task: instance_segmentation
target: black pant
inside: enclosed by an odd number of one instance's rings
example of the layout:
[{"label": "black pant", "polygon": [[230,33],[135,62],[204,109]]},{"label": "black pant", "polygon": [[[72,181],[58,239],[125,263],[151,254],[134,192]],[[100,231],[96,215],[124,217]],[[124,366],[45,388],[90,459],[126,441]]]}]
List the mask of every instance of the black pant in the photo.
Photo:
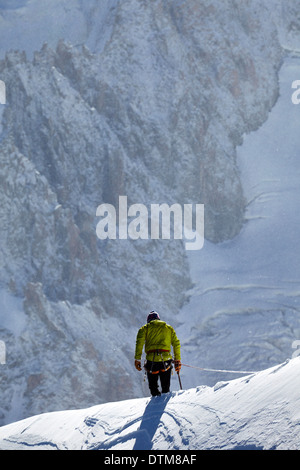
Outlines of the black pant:
[{"label": "black pant", "polygon": [[152,396],[156,396],[161,395],[158,386],[158,379],[160,379],[162,393],[167,393],[170,391],[171,369],[172,371],[171,360],[164,362],[155,362],[147,361],[146,366],[149,388]]}]

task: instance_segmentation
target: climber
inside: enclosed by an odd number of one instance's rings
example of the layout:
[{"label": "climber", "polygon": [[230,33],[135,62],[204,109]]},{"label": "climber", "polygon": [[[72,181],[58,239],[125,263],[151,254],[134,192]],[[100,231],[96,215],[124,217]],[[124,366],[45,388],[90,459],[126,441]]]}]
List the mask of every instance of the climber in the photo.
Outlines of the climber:
[{"label": "climber", "polygon": [[171,346],[173,347],[175,371],[179,372],[181,368],[180,355],[180,343],[173,327],[169,325],[165,322],[160,320],[159,314],[152,310],[147,317],[147,323],[139,329],[136,340],[135,357],[135,366],[138,371],[142,371],[141,362],[141,356],[145,345],[146,361],[144,367],[147,373],[149,388],[152,396],[162,395],[158,387],[158,378],[160,378],[162,393],[168,393],[170,389],[170,384],[172,364]]}]

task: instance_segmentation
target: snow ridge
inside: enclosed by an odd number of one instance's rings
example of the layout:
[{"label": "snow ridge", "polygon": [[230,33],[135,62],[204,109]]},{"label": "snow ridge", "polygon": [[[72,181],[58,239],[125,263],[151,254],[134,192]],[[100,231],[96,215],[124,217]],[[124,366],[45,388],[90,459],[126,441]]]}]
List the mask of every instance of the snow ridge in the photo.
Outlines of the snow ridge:
[{"label": "snow ridge", "polygon": [[214,387],[202,386],[187,390],[174,392],[154,398],[141,398],[99,405],[87,409],[52,412],[32,417],[0,428],[0,449],[83,450],[107,450],[111,451],[138,450],[234,450],[274,449],[289,450],[300,448],[300,415],[299,411],[300,397],[298,392],[300,384],[300,358],[296,357],[274,367],[235,380],[218,382]]}]

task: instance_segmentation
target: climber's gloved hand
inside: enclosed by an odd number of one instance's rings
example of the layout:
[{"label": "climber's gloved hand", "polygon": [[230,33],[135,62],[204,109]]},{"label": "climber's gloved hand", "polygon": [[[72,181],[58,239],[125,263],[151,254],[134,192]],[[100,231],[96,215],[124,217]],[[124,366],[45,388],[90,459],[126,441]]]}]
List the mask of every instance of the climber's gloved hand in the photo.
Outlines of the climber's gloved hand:
[{"label": "climber's gloved hand", "polygon": [[139,371],[143,370],[142,369],[141,365],[141,361],[137,360],[135,360],[135,368]]},{"label": "climber's gloved hand", "polygon": [[175,360],[174,363],[175,371],[178,372],[180,371],[181,367],[181,361],[179,360]]}]

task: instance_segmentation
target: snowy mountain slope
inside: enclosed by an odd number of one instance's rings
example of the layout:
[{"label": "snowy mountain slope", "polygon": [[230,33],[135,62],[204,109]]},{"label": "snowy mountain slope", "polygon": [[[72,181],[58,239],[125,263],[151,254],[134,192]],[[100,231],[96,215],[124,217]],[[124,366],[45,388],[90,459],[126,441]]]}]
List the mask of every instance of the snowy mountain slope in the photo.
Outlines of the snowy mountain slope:
[{"label": "snowy mountain slope", "polygon": [[0,449],[61,450],[167,450],[258,449],[297,450],[300,445],[300,398],[299,394],[300,380],[300,358],[297,357],[277,366],[235,380],[218,382],[214,387],[202,386],[195,388],[171,393],[150,399],[143,398],[104,404],[85,409],[54,412],[32,417],[0,428]]},{"label": "snowy mountain slope", "polygon": [[[291,101],[293,79],[300,76],[300,59],[296,53],[284,59],[279,75],[280,92],[278,100],[267,120],[256,132],[244,137],[244,142],[237,150],[239,168],[247,204],[244,227],[234,239],[217,245],[206,242],[203,250],[189,257],[194,288],[190,292],[190,300],[183,308],[181,314],[185,320],[179,330],[184,346],[185,359],[189,364],[207,367],[238,369],[261,369],[283,361],[292,354],[292,342],[300,337],[300,324],[299,320],[300,306],[299,290],[300,276],[300,253],[298,247],[300,232],[300,218],[299,214],[300,194],[299,182],[300,172],[299,148],[300,144],[300,108]],[[197,373],[185,371],[186,379],[191,387],[200,383]],[[213,384],[217,378],[215,374],[206,374],[204,383]]]}]

